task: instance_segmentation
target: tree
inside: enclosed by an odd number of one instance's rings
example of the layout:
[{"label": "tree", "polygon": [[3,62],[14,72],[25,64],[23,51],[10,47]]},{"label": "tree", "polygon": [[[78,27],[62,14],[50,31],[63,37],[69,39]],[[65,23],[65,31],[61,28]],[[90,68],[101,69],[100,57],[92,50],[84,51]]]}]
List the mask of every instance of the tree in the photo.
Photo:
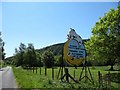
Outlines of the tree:
[{"label": "tree", "polygon": [[19,64],[20,60],[20,54],[17,48],[15,48],[15,54],[14,58],[15,60],[14,61],[16,66],[20,66],[20,62]]},{"label": "tree", "polygon": [[23,63],[24,59],[24,54],[26,49],[26,45],[22,43],[21,42],[19,48],[20,60],[19,59],[20,63],[19,61],[20,65],[21,65],[25,64]]},{"label": "tree", "polygon": [[54,65],[59,66],[61,66],[62,62],[62,57],[63,59],[62,55],[59,55],[55,56],[55,58]]},{"label": "tree", "polygon": [[16,47],[15,50],[15,56],[16,62],[15,60],[16,66],[21,66],[25,63],[23,63],[24,59],[24,55],[26,48],[25,44],[21,43],[20,42],[19,51]]},{"label": "tree", "polygon": [[0,34],[0,60],[2,60],[2,41],[3,43],[1,36],[1,31]]},{"label": "tree", "polygon": [[31,43],[28,44],[28,47],[26,47],[26,45],[22,43],[20,43],[19,50],[16,48],[15,51],[15,57],[14,55],[15,59],[15,62],[16,66],[21,66],[25,67],[29,66],[30,67],[37,66],[36,52],[35,51],[33,44]]},{"label": "tree", "polygon": [[23,59],[24,57],[23,62],[23,66],[26,67],[30,66],[29,63],[29,58],[27,48],[23,55]]},{"label": "tree", "polygon": [[37,63],[36,54],[34,47],[32,43],[29,43],[28,45],[27,52],[29,61],[29,65],[30,67],[35,66],[36,66]]},{"label": "tree", "polygon": [[88,53],[88,57],[93,60],[97,60],[107,63],[112,66],[111,67],[110,70],[113,70],[113,66],[116,65],[114,64],[120,62],[120,54],[119,56],[120,52],[120,5],[117,9],[117,10],[112,9],[101,18],[100,19],[95,25],[92,30],[92,36],[89,41],[85,43],[86,45],[86,46]]},{"label": "tree", "polygon": [[5,49],[4,51],[5,42],[2,42],[2,60],[6,59],[5,58],[5,52],[4,54]]},{"label": "tree", "polygon": [[49,67],[48,68],[52,67],[54,63],[53,64],[54,60],[54,57],[52,52],[50,51],[45,51],[42,56],[43,64],[44,62],[45,67]]},{"label": "tree", "polygon": [[40,53],[36,52],[36,58],[37,62],[36,66],[39,67],[43,66],[42,57]]},{"label": "tree", "polygon": [[5,59],[5,55],[4,51],[5,41],[4,43],[1,37],[1,31],[0,33],[0,56],[1,58],[0,59],[4,60]]}]

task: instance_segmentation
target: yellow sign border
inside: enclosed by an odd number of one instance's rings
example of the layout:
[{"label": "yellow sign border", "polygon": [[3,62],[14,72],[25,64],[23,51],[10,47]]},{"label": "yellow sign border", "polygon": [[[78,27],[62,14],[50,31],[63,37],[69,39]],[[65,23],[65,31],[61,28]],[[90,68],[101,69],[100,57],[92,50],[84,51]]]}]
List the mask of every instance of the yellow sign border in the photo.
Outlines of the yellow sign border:
[{"label": "yellow sign border", "polygon": [[[81,63],[82,65],[82,63],[84,59],[84,58],[77,59],[71,56],[68,56],[69,49],[68,51],[68,45],[70,41],[69,39],[64,45],[64,59],[69,65],[74,66],[79,66]],[[73,61],[73,59],[74,59],[74,60]]]}]

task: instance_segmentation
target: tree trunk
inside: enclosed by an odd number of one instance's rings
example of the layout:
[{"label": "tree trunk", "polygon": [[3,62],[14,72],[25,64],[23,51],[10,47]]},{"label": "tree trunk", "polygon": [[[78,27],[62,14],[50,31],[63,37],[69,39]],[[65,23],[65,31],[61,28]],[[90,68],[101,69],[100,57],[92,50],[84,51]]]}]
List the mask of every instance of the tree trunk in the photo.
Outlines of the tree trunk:
[{"label": "tree trunk", "polygon": [[113,71],[114,69],[113,70],[113,66],[112,64],[109,70]]},{"label": "tree trunk", "polygon": [[115,65],[115,59],[110,59],[110,64],[111,66],[109,70],[113,71],[114,70],[113,66]]}]

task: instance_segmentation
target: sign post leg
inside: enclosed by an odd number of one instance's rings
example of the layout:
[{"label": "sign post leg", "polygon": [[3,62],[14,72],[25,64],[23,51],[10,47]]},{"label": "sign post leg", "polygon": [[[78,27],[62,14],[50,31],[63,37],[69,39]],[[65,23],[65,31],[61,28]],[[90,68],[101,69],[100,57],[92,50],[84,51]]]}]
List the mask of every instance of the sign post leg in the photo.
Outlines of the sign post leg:
[{"label": "sign post leg", "polygon": [[[94,84],[94,81],[91,73],[89,67],[85,64],[87,63],[85,59],[85,61],[80,75],[79,81],[80,81],[84,78],[85,78],[85,82],[87,82],[87,80],[88,80]],[[85,74],[82,78],[83,71],[85,68]],[[89,71],[90,77],[89,79],[88,75],[88,71]],[[91,78],[91,79],[90,80],[90,78]]]}]

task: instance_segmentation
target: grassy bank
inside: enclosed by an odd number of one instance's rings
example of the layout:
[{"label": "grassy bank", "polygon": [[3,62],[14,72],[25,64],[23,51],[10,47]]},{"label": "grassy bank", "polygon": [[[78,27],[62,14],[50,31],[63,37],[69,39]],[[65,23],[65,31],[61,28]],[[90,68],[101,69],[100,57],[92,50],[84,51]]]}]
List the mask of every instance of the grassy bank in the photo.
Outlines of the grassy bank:
[{"label": "grassy bank", "polygon": [[[21,68],[23,67],[13,67],[13,72],[14,70],[15,77],[20,88],[90,88],[88,89],[92,88],[90,89],[95,88],[99,88],[98,83],[98,76],[97,74],[99,70],[104,76],[107,72],[108,74],[108,71],[105,71],[110,67],[95,67],[90,69],[95,83],[94,85],[89,82],[85,83],[84,80],[84,79],[78,83],[74,83],[71,79],[70,82],[71,83],[61,82],[61,80],[56,78],[58,73],[59,68],[55,68],[54,71],[54,81],[52,78],[51,68],[47,69],[47,76],[45,76],[44,70],[43,66],[41,72],[42,73],[40,76],[40,68],[37,69],[37,74],[35,70],[34,72],[34,74],[32,70],[26,70]],[[82,68],[80,67],[76,69],[72,67],[69,67],[69,72],[73,77],[74,73],[74,69],[76,73],[75,77],[78,81]],[[111,83],[112,87],[113,88],[118,88],[118,84],[114,82]],[[117,73],[117,71],[111,71],[111,73]]]}]

